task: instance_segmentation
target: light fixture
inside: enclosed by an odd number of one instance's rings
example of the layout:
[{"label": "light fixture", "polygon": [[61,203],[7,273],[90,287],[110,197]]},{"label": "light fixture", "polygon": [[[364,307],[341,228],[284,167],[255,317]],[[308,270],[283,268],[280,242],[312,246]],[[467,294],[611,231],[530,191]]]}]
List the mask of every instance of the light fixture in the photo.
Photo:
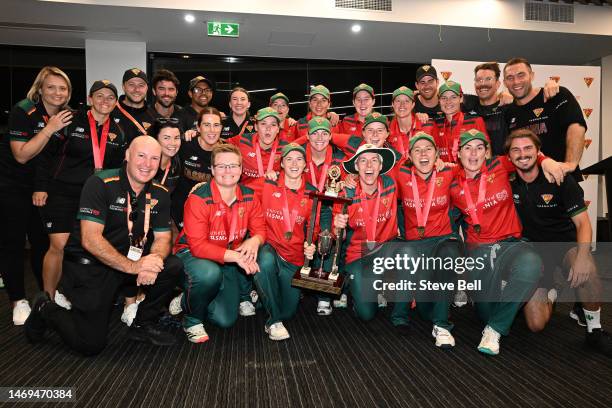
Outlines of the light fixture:
[{"label": "light fixture", "polygon": [[226,61],[229,63],[234,63],[238,60],[234,57],[227,57]]},{"label": "light fixture", "polygon": [[186,14],[184,17],[184,18],[187,23],[191,23],[195,22],[195,16],[192,14]]},{"label": "light fixture", "polygon": [[351,27],[351,31],[354,33],[358,33],[360,32],[362,28],[360,24],[353,24]]},{"label": "light fixture", "polygon": [[189,55],[182,55],[182,58],[187,59],[191,58],[190,57]]}]

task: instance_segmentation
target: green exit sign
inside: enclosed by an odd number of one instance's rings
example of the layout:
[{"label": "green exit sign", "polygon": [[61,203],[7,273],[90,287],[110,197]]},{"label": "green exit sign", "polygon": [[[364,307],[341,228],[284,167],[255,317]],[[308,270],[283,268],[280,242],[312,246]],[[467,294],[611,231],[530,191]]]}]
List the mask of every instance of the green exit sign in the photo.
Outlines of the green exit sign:
[{"label": "green exit sign", "polygon": [[208,36],[238,37],[239,37],[239,23],[214,22],[207,22],[207,30]]}]

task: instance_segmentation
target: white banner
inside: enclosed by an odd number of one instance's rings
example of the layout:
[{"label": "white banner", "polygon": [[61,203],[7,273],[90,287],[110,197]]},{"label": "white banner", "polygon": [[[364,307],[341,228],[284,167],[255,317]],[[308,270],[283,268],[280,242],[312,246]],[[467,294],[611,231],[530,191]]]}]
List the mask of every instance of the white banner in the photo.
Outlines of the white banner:
[{"label": "white banner", "polygon": [[[580,66],[532,65],[532,69],[535,74],[534,86],[542,87],[549,78],[557,80],[561,86],[565,87],[573,93],[582,108],[587,125],[585,150],[580,163],[580,168],[585,168],[599,161],[600,127],[600,110],[601,102],[600,97],[601,71],[600,67]],[[431,65],[435,67],[441,82],[451,79],[461,84],[464,92],[475,94],[474,81],[474,68],[482,62],[472,61],[446,60],[433,59]],[[585,176],[586,180],[580,183],[585,193],[585,200],[588,206],[588,211],[593,230],[593,242],[596,238],[598,195],[598,176]],[[503,70],[504,64],[500,64],[502,85],[503,89]]]}]

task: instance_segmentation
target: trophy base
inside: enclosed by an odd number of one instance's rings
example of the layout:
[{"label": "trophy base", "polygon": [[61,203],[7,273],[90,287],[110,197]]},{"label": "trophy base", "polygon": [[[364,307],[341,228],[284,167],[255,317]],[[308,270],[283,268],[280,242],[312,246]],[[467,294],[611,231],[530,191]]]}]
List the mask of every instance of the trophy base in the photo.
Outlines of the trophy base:
[{"label": "trophy base", "polygon": [[341,274],[338,274],[337,280],[329,280],[328,277],[330,273],[328,272],[323,272],[321,277],[315,276],[318,274],[316,270],[311,271],[307,276],[301,275],[301,269],[298,269],[292,280],[292,286],[336,295],[341,294],[344,278]]}]

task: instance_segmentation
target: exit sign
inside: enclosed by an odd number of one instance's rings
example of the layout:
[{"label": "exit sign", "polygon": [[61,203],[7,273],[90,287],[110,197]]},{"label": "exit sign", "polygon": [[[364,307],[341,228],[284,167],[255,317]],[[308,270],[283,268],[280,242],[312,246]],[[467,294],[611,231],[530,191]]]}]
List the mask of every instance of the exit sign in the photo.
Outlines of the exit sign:
[{"label": "exit sign", "polygon": [[239,23],[214,22],[207,22],[207,30],[208,36],[238,37],[239,37]]}]

